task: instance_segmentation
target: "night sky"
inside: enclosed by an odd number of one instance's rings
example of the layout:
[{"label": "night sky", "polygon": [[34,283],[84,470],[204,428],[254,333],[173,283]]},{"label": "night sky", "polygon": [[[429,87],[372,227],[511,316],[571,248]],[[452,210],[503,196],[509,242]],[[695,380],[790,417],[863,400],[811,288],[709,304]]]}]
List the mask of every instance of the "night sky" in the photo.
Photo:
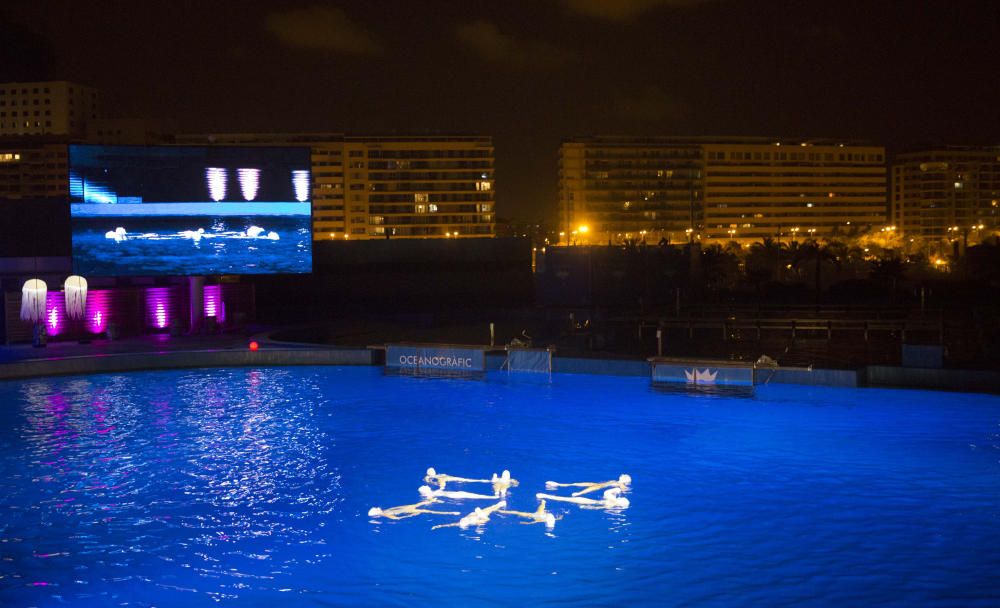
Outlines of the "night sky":
[{"label": "night sky", "polygon": [[1000,2],[745,0],[567,0],[306,2],[302,3],[177,1],[163,2],[38,0],[7,3],[0,10],[0,80],[74,79],[101,88],[108,115],[156,118],[181,131],[332,131],[354,133],[406,133],[467,132],[494,135],[497,148],[498,214],[518,221],[555,217],[557,147],[563,137],[588,134],[743,135],[852,137],[887,144],[892,152],[926,142],[1000,144]]}]

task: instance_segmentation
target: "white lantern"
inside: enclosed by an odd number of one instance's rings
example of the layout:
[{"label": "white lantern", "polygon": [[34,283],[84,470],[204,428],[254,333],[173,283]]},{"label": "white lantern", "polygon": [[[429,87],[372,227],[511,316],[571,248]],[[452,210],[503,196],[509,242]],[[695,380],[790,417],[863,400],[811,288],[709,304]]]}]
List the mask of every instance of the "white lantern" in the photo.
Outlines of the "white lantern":
[{"label": "white lantern", "polygon": [[72,275],[66,279],[64,286],[65,306],[67,314],[71,319],[83,319],[85,314],[88,286],[86,279],[77,275]]},{"label": "white lantern", "polygon": [[23,320],[38,323],[45,319],[46,311],[47,286],[45,282],[39,279],[30,279],[25,282],[22,288],[22,299],[20,317]]}]

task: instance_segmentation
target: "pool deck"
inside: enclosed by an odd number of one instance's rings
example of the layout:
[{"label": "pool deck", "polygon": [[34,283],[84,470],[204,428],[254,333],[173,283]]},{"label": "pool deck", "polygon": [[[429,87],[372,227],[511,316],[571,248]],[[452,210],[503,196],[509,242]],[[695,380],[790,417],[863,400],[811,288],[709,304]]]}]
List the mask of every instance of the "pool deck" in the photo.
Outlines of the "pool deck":
[{"label": "pool deck", "polygon": [[[162,335],[112,341],[96,340],[89,343],[54,342],[41,349],[27,345],[0,345],[0,380],[60,375],[108,373],[157,369],[220,367],[311,365],[377,365],[378,358],[370,348],[354,346],[335,346],[282,342],[269,339],[266,332],[251,336],[235,334],[173,337]],[[1000,393],[1000,372],[979,370],[906,368],[893,366],[868,366],[853,370],[778,368],[771,371],[762,384],[790,384],[835,387],[881,387]],[[649,363],[644,359],[615,359],[557,356],[553,357],[553,371],[559,373],[618,375],[650,378]],[[492,371],[499,370],[505,358],[502,353],[487,354],[486,368]],[[259,350],[252,351],[247,347],[252,339],[260,344]]]},{"label": "pool deck", "polygon": [[[293,344],[271,341],[264,335],[250,337],[239,335],[176,337],[160,335],[114,341],[97,340],[84,344],[73,342],[54,342],[43,348],[35,348],[29,345],[14,345],[0,346],[0,380],[57,375],[106,373],[155,369],[170,369],[212,367],[302,365],[372,365],[371,351],[360,348],[343,348]],[[260,346],[259,350],[251,351],[248,347],[250,340],[256,340]]]}]

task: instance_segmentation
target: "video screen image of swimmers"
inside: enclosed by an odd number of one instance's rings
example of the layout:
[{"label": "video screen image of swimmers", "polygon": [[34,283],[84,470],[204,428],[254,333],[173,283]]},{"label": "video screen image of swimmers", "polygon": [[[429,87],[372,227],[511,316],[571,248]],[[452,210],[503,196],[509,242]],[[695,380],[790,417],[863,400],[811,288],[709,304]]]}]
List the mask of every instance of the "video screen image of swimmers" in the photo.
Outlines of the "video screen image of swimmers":
[{"label": "video screen image of swimmers", "polygon": [[70,145],[69,150],[69,191],[74,271],[89,276],[127,276],[309,273],[312,267],[310,150],[306,147],[128,146]]}]

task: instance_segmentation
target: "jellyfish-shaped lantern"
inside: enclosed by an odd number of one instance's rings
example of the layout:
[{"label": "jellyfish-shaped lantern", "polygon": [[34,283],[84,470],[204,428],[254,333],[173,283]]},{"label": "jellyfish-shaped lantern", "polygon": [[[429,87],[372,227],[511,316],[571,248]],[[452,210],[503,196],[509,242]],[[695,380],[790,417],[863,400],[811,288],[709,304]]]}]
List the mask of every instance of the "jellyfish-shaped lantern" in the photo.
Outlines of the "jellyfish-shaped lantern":
[{"label": "jellyfish-shaped lantern", "polygon": [[45,319],[46,311],[47,286],[45,282],[39,279],[29,279],[24,284],[22,288],[22,297],[20,317],[23,320],[38,323]]},{"label": "jellyfish-shaped lantern", "polygon": [[66,314],[72,319],[83,319],[85,314],[88,286],[86,279],[77,275],[72,275],[67,278],[64,284],[64,295]]}]

